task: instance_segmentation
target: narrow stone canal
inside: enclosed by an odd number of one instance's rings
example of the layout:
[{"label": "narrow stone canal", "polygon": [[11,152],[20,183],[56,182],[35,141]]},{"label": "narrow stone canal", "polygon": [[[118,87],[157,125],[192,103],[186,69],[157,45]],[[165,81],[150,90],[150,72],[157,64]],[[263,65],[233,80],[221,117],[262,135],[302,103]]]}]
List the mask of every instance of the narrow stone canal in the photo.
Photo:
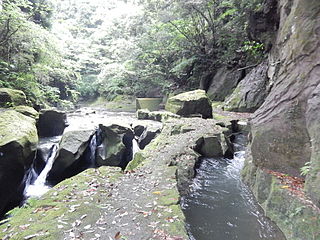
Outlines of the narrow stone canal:
[{"label": "narrow stone canal", "polygon": [[190,236],[190,240],[253,240],[264,239],[281,240],[285,239],[282,233],[268,218],[264,217],[260,207],[256,203],[252,194],[244,183],[242,183],[240,173],[244,163],[245,153],[244,141],[243,136],[239,135],[235,146],[237,151],[233,159],[217,158],[203,158],[199,167],[196,171],[196,176],[192,185],[192,192],[182,199],[182,205],[187,221],[187,228]]}]

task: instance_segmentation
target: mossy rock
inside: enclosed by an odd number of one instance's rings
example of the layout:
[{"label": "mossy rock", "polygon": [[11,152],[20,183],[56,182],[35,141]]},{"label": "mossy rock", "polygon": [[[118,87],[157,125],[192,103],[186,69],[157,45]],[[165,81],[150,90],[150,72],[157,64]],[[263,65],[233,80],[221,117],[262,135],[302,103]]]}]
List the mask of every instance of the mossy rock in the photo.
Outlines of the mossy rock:
[{"label": "mossy rock", "polygon": [[[69,233],[63,233],[67,230],[77,221],[81,221],[81,226],[77,225],[77,227],[83,227],[94,223],[99,219],[100,213],[103,213],[100,199],[108,199],[108,186],[116,181],[123,175],[119,168],[102,167],[98,169],[89,169],[76,176],[61,182],[39,199],[30,198],[22,208],[16,208],[10,212],[11,218],[7,219],[8,223],[0,225],[0,239],[39,239],[51,240],[64,239],[67,235],[69,238]],[[97,183],[97,187],[92,187],[89,183],[93,181]],[[94,194],[90,194],[92,189],[95,189]]]},{"label": "mossy rock", "polygon": [[223,108],[227,111],[244,112],[253,112],[261,106],[265,100],[270,90],[270,86],[269,79],[267,75],[268,65],[266,61],[264,61],[256,67],[250,71],[250,73],[243,79],[241,81],[237,86],[231,95],[226,98]]},{"label": "mossy rock", "polygon": [[7,107],[12,107],[20,105],[27,105],[26,95],[22,91],[18,90],[15,90],[7,88],[0,88],[0,107],[9,108]]},{"label": "mossy rock", "polygon": [[35,156],[36,148],[38,140],[37,130],[35,124],[35,120],[13,110],[9,110],[0,113],[0,196],[1,194],[0,203],[0,216],[4,214],[8,210],[18,205],[22,201],[24,185],[22,183],[26,172],[30,167]]},{"label": "mossy rock", "polygon": [[18,112],[24,115],[32,118],[36,120],[39,118],[39,112],[34,109],[34,108],[27,106],[19,105],[21,106],[14,107],[13,109]]},{"label": "mossy rock", "polygon": [[38,139],[37,130],[35,126],[35,120],[13,110],[9,110],[0,113],[0,147],[5,146],[11,143],[15,142],[18,147],[29,147],[23,150],[23,156],[29,155],[30,151],[35,150]]},{"label": "mossy rock", "polygon": [[165,107],[166,110],[173,113],[181,116],[188,117],[193,116],[198,114],[202,116],[204,118],[212,118],[212,108],[211,103],[204,90],[193,90],[195,91],[186,92],[169,98]]}]

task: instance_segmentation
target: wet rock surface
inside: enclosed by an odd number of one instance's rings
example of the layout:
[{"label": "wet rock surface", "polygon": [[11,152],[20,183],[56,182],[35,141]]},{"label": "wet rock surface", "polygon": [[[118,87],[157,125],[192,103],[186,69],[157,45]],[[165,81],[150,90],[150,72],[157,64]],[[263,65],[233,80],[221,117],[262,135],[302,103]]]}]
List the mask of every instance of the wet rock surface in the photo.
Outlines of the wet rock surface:
[{"label": "wet rock surface", "polygon": [[55,184],[59,182],[68,177],[70,177],[84,170],[90,166],[90,164],[86,155],[85,152],[88,148],[91,139],[95,132],[91,130],[80,130],[76,131],[71,131],[67,132],[63,135],[59,145],[58,153],[53,164],[52,168],[48,174],[47,180],[52,184]]},{"label": "wet rock surface", "polygon": [[100,124],[99,128],[101,132],[101,138],[102,138],[100,146],[98,147],[97,158],[97,166],[116,166],[124,168],[132,158],[132,151],[131,153],[132,145],[132,141],[134,137],[134,133],[129,125],[113,124],[103,125],[105,124]]},{"label": "wet rock surface", "polygon": [[168,120],[170,118],[180,118],[180,116],[176,114],[166,111],[151,111],[144,109],[139,109],[137,112],[137,118],[140,120],[149,120],[158,121],[160,122]]}]

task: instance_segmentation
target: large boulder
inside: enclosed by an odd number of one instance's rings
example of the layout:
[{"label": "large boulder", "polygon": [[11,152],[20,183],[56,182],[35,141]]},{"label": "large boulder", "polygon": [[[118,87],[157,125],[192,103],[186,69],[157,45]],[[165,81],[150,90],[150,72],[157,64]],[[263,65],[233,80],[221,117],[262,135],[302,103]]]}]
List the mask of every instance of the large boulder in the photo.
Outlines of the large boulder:
[{"label": "large boulder", "polygon": [[0,88],[0,107],[6,107],[4,108],[12,107],[20,105],[27,105],[26,95],[22,91],[18,90],[15,90],[7,88]]},{"label": "large boulder", "polygon": [[269,92],[271,87],[267,74],[268,68],[268,63],[264,62],[259,65],[250,71],[250,73],[241,81],[233,92],[225,101],[224,106],[224,110],[230,111],[243,112],[253,112],[259,108],[263,103]]},{"label": "large boulder", "polygon": [[90,149],[89,145],[91,140],[95,133],[95,131],[91,130],[78,130],[76,131],[69,131],[64,134],[60,142],[58,151],[54,162],[52,168],[48,174],[47,180],[51,183],[54,184],[74,175],[78,173],[91,166],[90,160]]},{"label": "large boulder", "polygon": [[38,139],[37,130],[35,124],[35,120],[31,118],[12,110],[0,112],[0,197],[0,217],[9,209],[18,205],[21,201],[23,196],[24,184],[23,180],[27,170],[30,168],[35,155]]},{"label": "large boulder", "polygon": [[44,137],[50,137],[55,136],[62,135],[63,132],[66,126],[67,126],[66,121],[66,113],[64,112],[59,111],[51,109],[52,110],[44,110],[40,111],[40,114],[39,119],[37,125],[39,136]]},{"label": "large boulder", "polygon": [[243,77],[244,73],[243,71],[239,71],[236,69],[228,69],[227,67],[223,67],[218,69],[216,74],[214,76],[210,82],[208,89],[205,89],[210,100],[219,101],[224,101],[227,96],[229,96],[236,87],[239,82]]},{"label": "large boulder", "polygon": [[168,100],[165,107],[166,110],[178,115],[185,117],[195,116],[196,115],[200,115],[204,118],[212,118],[212,108],[211,103],[204,90],[193,90],[195,91],[186,92],[175,96],[168,99]]},{"label": "large boulder", "polygon": [[123,168],[125,168],[128,162],[132,160],[132,143],[134,136],[134,134],[130,126],[123,125],[111,123],[105,125],[100,123],[99,127],[101,134],[102,141],[97,150],[97,157],[96,161],[98,166],[117,166]]}]

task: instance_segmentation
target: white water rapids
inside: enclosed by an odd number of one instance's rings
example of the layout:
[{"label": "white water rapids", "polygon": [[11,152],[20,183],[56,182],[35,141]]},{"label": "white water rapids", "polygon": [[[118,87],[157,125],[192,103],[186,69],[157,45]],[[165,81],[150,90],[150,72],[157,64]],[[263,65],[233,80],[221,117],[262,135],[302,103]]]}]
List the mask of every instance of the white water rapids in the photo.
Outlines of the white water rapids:
[{"label": "white water rapids", "polygon": [[58,148],[57,144],[53,145],[51,150],[51,154],[46,163],[45,167],[41,172],[33,184],[26,186],[25,192],[25,196],[30,197],[37,197],[41,196],[47,192],[50,188],[49,186],[45,185],[47,175],[51,169],[55,159]]}]

